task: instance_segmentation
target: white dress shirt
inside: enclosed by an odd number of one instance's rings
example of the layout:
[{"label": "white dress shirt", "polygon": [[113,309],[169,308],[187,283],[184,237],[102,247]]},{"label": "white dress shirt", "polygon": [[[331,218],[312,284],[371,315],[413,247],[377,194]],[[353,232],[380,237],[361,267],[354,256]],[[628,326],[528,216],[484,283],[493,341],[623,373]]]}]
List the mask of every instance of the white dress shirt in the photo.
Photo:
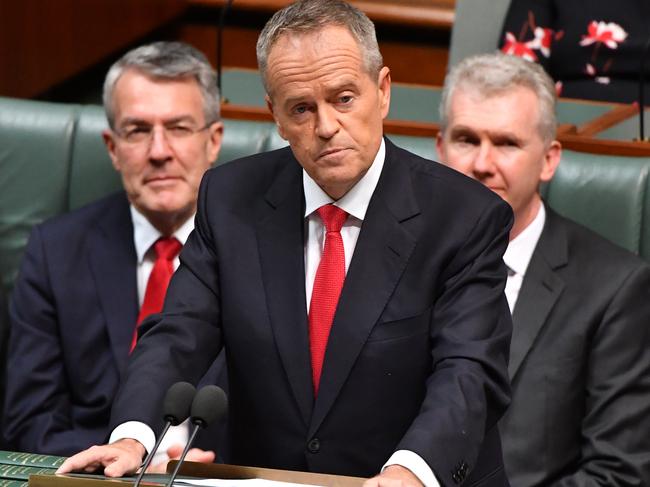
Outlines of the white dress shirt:
[{"label": "white dress shirt", "polygon": [[509,243],[503,257],[505,263],[509,270],[505,289],[505,293],[511,313],[514,311],[515,306],[527,268],[543,229],[546,215],[544,204],[541,203],[537,215],[529,225],[516,237]]},{"label": "white dress shirt", "polygon": [[[131,204],[130,208],[134,231],[133,235],[137,259],[137,279],[138,301],[140,308],[142,305],[148,280],[156,259],[153,245],[163,235],[149,222],[150,221]],[[169,459],[166,452],[169,447],[175,444],[185,445],[189,438],[189,422],[187,421],[180,425],[171,427],[165,436],[158,451],[154,457],[152,464],[156,464]],[[111,435],[110,442],[126,437],[132,437],[136,434],[143,434],[148,438],[153,438],[153,432],[147,427],[149,431],[141,430],[141,423],[129,422],[117,427]],[[194,218],[192,215],[173,235],[183,246],[194,227]],[[177,255],[173,262],[174,270],[181,264]],[[155,442],[155,437],[147,450],[151,451]],[[127,431],[123,433],[125,425],[129,425]],[[135,425],[136,430],[129,429]]]},{"label": "white dress shirt", "polygon": [[[385,143],[383,138],[380,147],[371,166],[363,177],[342,197],[336,201],[326,194],[303,169],[303,184],[305,196],[305,211],[306,239],[304,243],[306,303],[309,312],[314,280],[324,247],[326,231],[325,226],[315,210],[326,204],[332,204],[346,211],[349,215],[341,229],[345,258],[345,269],[347,274],[350,263],[370,201],[380,177],[385,159]],[[394,453],[383,467],[398,464],[410,469],[427,487],[440,487],[431,469],[420,456],[413,452],[405,450],[401,450]]]},{"label": "white dress shirt", "polygon": [[[341,229],[345,258],[345,269],[347,273],[369,203],[380,177],[385,159],[385,143],[382,138],[380,147],[371,166],[363,177],[339,200],[335,201],[324,192],[303,169],[303,183],[305,199],[305,218],[306,238],[304,244],[306,303],[309,310],[314,280],[324,247],[326,230],[316,210],[326,204],[333,204],[346,211],[349,215]],[[429,466],[417,453],[406,450],[399,450],[390,457],[383,468],[392,465],[401,465],[413,472],[426,487],[441,487]],[[110,442],[125,438],[135,438],[143,444],[149,452],[155,443],[154,433],[147,425],[135,422],[127,422],[117,427],[111,436]]]}]

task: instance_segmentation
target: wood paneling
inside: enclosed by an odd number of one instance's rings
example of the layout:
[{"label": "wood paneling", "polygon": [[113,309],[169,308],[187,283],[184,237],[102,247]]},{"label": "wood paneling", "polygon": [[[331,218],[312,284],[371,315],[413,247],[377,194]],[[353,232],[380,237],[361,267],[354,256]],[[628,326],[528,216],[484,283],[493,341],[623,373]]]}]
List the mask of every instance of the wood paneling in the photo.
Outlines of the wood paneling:
[{"label": "wood paneling", "polygon": [[154,30],[180,17],[187,8],[185,1],[171,0],[0,0],[0,96],[33,97],[90,67]]}]

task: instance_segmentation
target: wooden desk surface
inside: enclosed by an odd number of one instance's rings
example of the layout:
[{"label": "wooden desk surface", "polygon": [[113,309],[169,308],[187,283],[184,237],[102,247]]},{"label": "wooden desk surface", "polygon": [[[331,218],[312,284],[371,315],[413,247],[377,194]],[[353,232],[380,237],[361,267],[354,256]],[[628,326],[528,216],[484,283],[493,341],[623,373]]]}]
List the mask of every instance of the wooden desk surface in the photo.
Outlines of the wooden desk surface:
[{"label": "wooden desk surface", "polygon": [[[362,478],[305,472],[243,466],[219,464],[205,464],[190,462],[185,462],[179,471],[179,477],[217,478],[222,479],[248,479],[259,478],[270,480],[331,487],[360,487],[366,479]],[[132,485],[135,478],[108,479],[103,477],[56,475],[32,475],[29,479],[29,487],[127,487]],[[163,478],[157,474],[151,482],[143,482],[142,486],[159,486]],[[173,469],[176,462],[171,462],[168,466],[168,473]]]}]

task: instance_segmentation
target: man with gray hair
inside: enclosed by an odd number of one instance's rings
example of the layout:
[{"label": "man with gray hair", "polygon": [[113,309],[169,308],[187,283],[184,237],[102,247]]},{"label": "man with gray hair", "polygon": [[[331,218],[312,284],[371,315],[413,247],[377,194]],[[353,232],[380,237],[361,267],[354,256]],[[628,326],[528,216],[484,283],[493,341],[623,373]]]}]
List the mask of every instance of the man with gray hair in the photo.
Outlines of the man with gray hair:
[{"label": "man with gray hair", "polygon": [[[120,174],[125,190],[33,228],[12,297],[6,407],[2,429],[11,449],[65,456],[107,440],[110,411],[122,375],[135,344],[137,326],[147,315],[160,311],[169,279],[178,262],[178,252],[192,230],[200,179],[218,156],[222,135],[216,75],[204,55],[187,44],[162,41],[130,50],[109,69],[104,86],[104,106],[109,126],[102,134],[114,167]],[[180,428],[168,452],[177,457],[187,438],[187,429]],[[195,460],[213,461],[213,452],[193,452]]]},{"label": "man with gray hair", "polygon": [[[507,272],[502,260],[513,213],[502,200],[473,180],[397,147],[383,136],[383,121],[390,107],[390,69],[383,65],[372,23],[361,11],[340,0],[301,0],[276,13],[261,32],[257,52],[269,107],[288,148],[245,158],[207,172],[201,187],[195,230],[183,252],[183,261],[173,279],[163,313],[139,343],[126,372],[124,385],[114,405],[112,421],[118,428],[133,421],[149,424],[155,419],[153,405],[174,380],[195,380],[223,346],[227,353],[230,393],[231,462],[239,464],[368,477],[368,485],[456,485],[507,486],[496,424],[508,404],[509,392],[506,363],[511,324],[503,289]],[[101,466],[110,477],[135,470],[152,443],[136,433],[123,433],[114,443],[80,453],[63,464],[60,472]],[[157,368],[151,364],[163,348],[176,368]]]},{"label": "man with gray hair", "polygon": [[438,152],[444,163],[484,183],[512,206],[515,218],[504,260],[509,269],[505,292],[514,318],[509,368],[513,395],[510,407],[500,424],[506,469],[513,486],[650,486],[650,318],[650,269],[644,261],[581,226],[557,214],[541,200],[539,185],[552,179],[561,158],[561,146],[555,138],[555,94],[553,82],[539,65],[504,54],[488,54],[468,58],[454,68],[446,79],[441,103],[442,129],[438,139]]}]

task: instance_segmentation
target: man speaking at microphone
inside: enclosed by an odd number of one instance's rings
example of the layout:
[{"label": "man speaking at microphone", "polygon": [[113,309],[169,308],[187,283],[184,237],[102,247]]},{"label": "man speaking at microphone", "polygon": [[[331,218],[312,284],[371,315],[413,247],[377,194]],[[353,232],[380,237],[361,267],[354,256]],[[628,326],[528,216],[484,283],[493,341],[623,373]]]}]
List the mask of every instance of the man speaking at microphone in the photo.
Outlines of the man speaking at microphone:
[{"label": "man speaking at microphone", "polygon": [[509,402],[507,360],[511,321],[503,290],[507,273],[502,260],[512,222],[511,208],[484,186],[454,171],[400,149],[381,135],[390,100],[390,70],[383,65],[372,23],[362,12],[340,0],[303,0],[278,11],[264,27],[257,44],[258,62],[277,129],[291,147],[246,158],[207,172],[201,186],[195,229],[181,255],[181,264],[170,285],[165,307],[135,349],[111,421],[122,433],[113,435],[113,443],[80,453],[63,464],[61,472],[105,466],[105,474],[113,476],[136,470],[154,438],[127,432],[131,422],[156,424],[161,398],[168,386],[179,380],[197,380],[223,346],[227,352],[230,394],[231,463],[369,477],[368,485],[456,485],[507,486],[496,424]]}]

